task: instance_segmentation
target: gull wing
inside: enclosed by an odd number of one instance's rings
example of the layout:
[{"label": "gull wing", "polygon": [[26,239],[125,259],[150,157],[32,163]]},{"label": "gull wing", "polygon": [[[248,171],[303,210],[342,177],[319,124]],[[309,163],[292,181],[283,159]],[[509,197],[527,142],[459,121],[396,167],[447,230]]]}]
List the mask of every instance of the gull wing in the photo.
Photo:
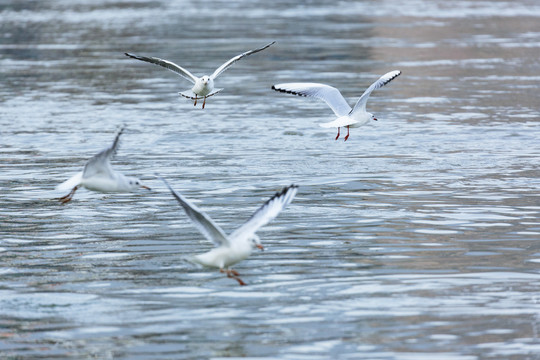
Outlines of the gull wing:
[{"label": "gull wing", "polygon": [[199,231],[210,241],[217,246],[230,244],[224,232],[207,214],[200,210],[193,204],[186,199],[180,194],[173,190],[166,180],[160,177],[160,178],[170,190],[173,195],[183,208],[187,215]]},{"label": "gull wing", "polygon": [[361,110],[366,111],[366,104],[369,97],[371,93],[375,90],[384,86],[401,74],[401,71],[397,70],[394,70],[383,75],[368,88],[362,95],[359,99],[351,112],[352,113],[357,112],[355,111]]},{"label": "gull wing", "polygon": [[187,70],[176,64],[170,61],[161,59],[156,57],[151,57],[139,56],[129,53],[125,53],[125,55],[131,58],[147,62],[161,66],[176,73],[194,84],[199,79]]},{"label": "gull wing", "polygon": [[230,236],[231,241],[235,241],[239,239],[244,239],[249,238],[254,235],[257,230],[271,221],[293,200],[297,192],[298,186],[293,184],[292,185],[285,187],[282,191],[275,194],[260,207],[243,225],[233,232]]},{"label": "gull wing", "polygon": [[213,79],[217,78],[217,77],[229,67],[236,62],[241,59],[245,57],[261,51],[269,47],[275,43],[275,41],[272,42],[260,48],[248,51],[234,57],[229,60],[216,69],[214,72],[210,77]]},{"label": "gull wing", "polygon": [[273,90],[300,96],[317,98],[325,101],[328,105],[338,117],[347,115],[351,110],[351,108],[338,89],[328,85],[317,83],[283,83],[271,86]]},{"label": "gull wing", "polygon": [[89,178],[101,173],[110,177],[114,179],[113,171],[111,166],[110,161],[115,154],[119,146],[119,141],[120,137],[124,130],[122,127],[117,134],[114,140],[112,145],[95,155],[90,159],[89,159],[84,168],[82,176],[84,178]]}]

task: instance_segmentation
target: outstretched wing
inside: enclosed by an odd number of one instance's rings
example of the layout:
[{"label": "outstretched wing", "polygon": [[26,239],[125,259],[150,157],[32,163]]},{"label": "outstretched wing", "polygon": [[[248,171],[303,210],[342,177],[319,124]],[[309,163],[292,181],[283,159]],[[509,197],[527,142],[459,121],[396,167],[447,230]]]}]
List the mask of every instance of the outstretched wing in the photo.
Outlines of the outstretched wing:
[{"label": "outstretched wing", "polygon": [[161,66],[176,73],[194,84],[198,80],[195,76],[187,70],[176,64],[167,60],[159,59],[161,58],[152,57],[138,56],[133,54],[125,53],[126,56],[139,60],[147,62]]},{"label": "outstretched wing", "polygon": [[124,130],[122,127],[117,134],[111,146],[103,150],[89,159],[84,168],[82,178],[89,178],[94,176],[97,174],[102,174],[109,177],[113,178],[113,171],[111,166],[110,161],[115,154],[119,146],[120,137]]},{"label": "outstretched wing", "polygon": [[245,57],[261,51],[269,47],[275,43],[275,41],[272,42],[260,48],[248,51],[234,57],[229,60],[222,65],[214,71],[214,72],[211,76],[212,80],[216,78],[229,67],[236,62],[241,59]]},{"label": "outstretched wing", "polygon": [[200,210],[193,204],[183,197],[183,196],[172,189],[165,179],[159,177],[165,184],[183,208],[188,216],[195,226],[206,238],[217,246],[224,244],[227,245],[229,242],[223,230],[205,213]]},{"label": "outstretched wing", "polygon": [[368,88],[362,95],[357,102],[353,109],[351,113],[353,113],[358,110],[366,111],[366,104],[369,97],[371,93],[375,90],[384,86],[401,74],[401,71],[398,70],[394,70],[383,75]]},{"label": "outstretched wing", "polygon": [[282,191],[275,194],[268,200],[251,216],[249,220],[231,234],[230,237],[231,241],[235,241],[239,239],[244,239],[249,238],[254,235],[257,230],[271,221],[293,200],[297,192],[298,186],[293,184],[292,185],[285,187]]},{"label": "outstretched wing", "polygon": [[338,117],[347,115],[351,110],[351,108],[338,89],[328,85],[317,83],[283,83],[271,86],[273,90],[300,96],[317,98],[325,101],[328,105]]}]

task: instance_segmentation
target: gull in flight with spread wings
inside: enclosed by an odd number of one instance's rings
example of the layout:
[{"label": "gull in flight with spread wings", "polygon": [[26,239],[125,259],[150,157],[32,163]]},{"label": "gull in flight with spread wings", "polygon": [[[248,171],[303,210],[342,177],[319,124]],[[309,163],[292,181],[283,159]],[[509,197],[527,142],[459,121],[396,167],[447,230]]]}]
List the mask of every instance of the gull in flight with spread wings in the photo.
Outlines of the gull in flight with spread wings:
[{"label": "gull in flight with spread wings", "polygon": [[282,189],[282,191],[275,194],[260,207],[243,225],[227,236],[223,230],[206,214],[185,198],[174,190],[171,187],[163,178],[161,178],[176,199],[180,204],[197,229],[210,241],[216,246],[210,251],[191,257],[191,261],[207,267],[219,268],[221,273],[226,273],[229,278],[234,278],[241,285],[246,285],[239,276],[239,273],[229,267],[249,257],[255,247],[263,250],[264,248],[261,243],[260,238],[255,234],[257,230],[268,223],[278,215],[293,199],[297,192],[298,186],[293,184]]},{"label": "gull in flight with spread wings", "polygon": [[211,75],[205,75],[201,77],[197,77],[187,70],[180,66],[170,61],[154,57],[137,56],[129,53],[125,53],[126,56],[139,60],[155,64],[163,67],[176,73],[195,85],[190,89],[179,93],[182,96],[194,100],[194,106],[196,106],[198,99],[203,99],[203,103],[202,107],[204,110],[206,98],[215,95],[224,89],[214,89],[214,80],[223,72],[236,62],[245,57],[261,51],[269,47],[275,43],[275,41],[260,48],[248,51],[234,57],[229,60],[216,69]]},{"label": "gull in flight with spread wings", "polygon": [[117,134],[112,145],[92,157],[86,164],[83,170],[56,187],[57,190],[65,191],[71,190],[68,194],[58,199],[63,203],[69,202],[79,187],[83,187],[90,190],[107,193],[108,192],[133,192],[138,188],[151,189],[141,183],[139,179],[132,177],[128,177],[112,169],[110,161],[116,152],[119,145],[119,139],[123,131],[122,127]]},{"label": "gull in flight with spread wings", "polygon": [[375,90],[384,86],[401,74],[400,70],[394,70],[383,75],[368,88],[362,95],[352,109],[342,95],[338,89],[328,85],[317,83],[285,83],[273,85],[272,89],[277,91],[305,97],[312,97],[320,99],[326,102],[338,118],[330,122],[320,124],[320,126],[326,128],[337,127],[338,131],[335,141],[340,137],[340,127],[347,126],[347,134],[344,139],[346,141],[349,136],[349,127],[358,127],[363,125],[372,120],[377,120],[374,115],[366,111],[366,104],[371,93]]}]

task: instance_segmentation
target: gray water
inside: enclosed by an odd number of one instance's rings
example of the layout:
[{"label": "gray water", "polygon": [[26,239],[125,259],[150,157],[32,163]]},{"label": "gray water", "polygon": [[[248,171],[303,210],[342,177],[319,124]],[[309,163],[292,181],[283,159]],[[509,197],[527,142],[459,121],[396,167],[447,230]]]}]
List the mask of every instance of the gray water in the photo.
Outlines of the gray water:
[{"label": "gray water", "polygon": [[[539,110],[540,4],[535,0],[489,1],[262,1],[112,1],[106,0],[2,1],[0,5],[0,355],[1,359],[359,359],[540,359],[540,171]],[[230,232],[276,191],[292,182],[301,185],[296,200],[259,234],[266,248],[235,267],[249,286],[242,287],[216,270],[198,268],[183,259],[212,247],[193,226],[155,175],[156,171]],[[334,118],[324,103],[270,91],[273,83],[297,81],[323,82],[338,87],[351,104],[379,76],[397,68],[403,75],[373,94],[367,108],[380,120],[352,130],[348,142],[334,141],[335,131],[317,126]],[[87,158],[109,145],[122,124],[127,126],[113,166],[127,175],[140,176],[154,191],[129,194],[102,194],[80,189],[70,204],[60,205],[55,186],[82,169]],[[208,99],[205,110],[178,96],[190,83],[168,71],[124,56],[125,51],[173,60],[198,75],[209,73],[231,56],[276,40],[277,44],[236,64],[217,79],[224,92]]]}]

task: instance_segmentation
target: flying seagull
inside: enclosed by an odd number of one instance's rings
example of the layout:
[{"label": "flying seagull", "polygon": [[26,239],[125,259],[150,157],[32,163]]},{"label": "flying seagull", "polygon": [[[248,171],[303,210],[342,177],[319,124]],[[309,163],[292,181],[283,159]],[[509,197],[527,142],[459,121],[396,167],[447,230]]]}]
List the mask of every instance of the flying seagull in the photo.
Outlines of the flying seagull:
[{"label": "flying seagull", "polygon": [[335,141],[340,137],[340,127],[347,126],[347,134],[344,139],[346,141],[349,136],[349,127],[358,127],[363,125],[372,120],[377,120],[374,115],[366,111],[366,104],[371,93],[375,90],[384,86],[401,74],[400,70],[394,70],[383,75],[368,88],[362,95],[352,109],[342,95],[338,89],[328,85],[317,83],[285,83],[273,85],[272,89],[277,91],[305,97],[312,97],[320,99],[326,102],[329,107],[333,110],[337,118],[330,122],[320,124],[320,126],[326,128],[337,127],[338,131]]},{"label": "flying seagull", "polygon": [[178,93],[182,96],[194,100],[194,106],[196,106],[198,100],[202,98],[203,102],[202,107],[204,110],[206,98],[215,95],[224,89],[214,89],[214,80],[223,72],[236,62],[245,57],[261,51],[269,47],[275,43],[275,41],[274,41],[264,46],[263,47],[245,52],[230,59],[219,67],[210,75],[205,75],[201,77],[197,77],[187,70],[180,66],[170,61],[154,57],[140,56],[128,53],[125,53],[126,56],[139,60],[155,64],[163,67],[176,73],[194,84],[191,89]]},{"label": "flying seagull", "polygon": [[59,199],[63,204],[69,202],[79,187],[83,187],[90,190],[107,193],[110,192],[131,192],[139,188],[150,190],[150,188],[141,184],[140,180],[134,177],[128,177],[112,169],[110,161],[117,151],[119,144],[119,139],[124,129],[122,127],[117,134],[112,145],[92,157],[86,164],[83,170],[56,187],[57,190],[66,191],[72,189],[69,193]]},{"label": "flying seagull", "polygon": [[275,194],[260,207],[243,225],[227,236],[223,230],[206,214],[185,198],[174,190],[171,187],[163,178],[161,178],[176,199],[180,204],[197,229],[210,241],[216,246],[210,251],[191,257],[191,261],[207,267],[219,268],[221,273],[226,273],[229,278],[234,278],[241,285],[246,285],[239,276],[239,273],[229,267],[247,258],[251,255],[253,248],[264,249],[259,237],[255,234],[257,230],[271,221],[292,201],[297,192],[298,186],[293,184],[284,188]]}]

